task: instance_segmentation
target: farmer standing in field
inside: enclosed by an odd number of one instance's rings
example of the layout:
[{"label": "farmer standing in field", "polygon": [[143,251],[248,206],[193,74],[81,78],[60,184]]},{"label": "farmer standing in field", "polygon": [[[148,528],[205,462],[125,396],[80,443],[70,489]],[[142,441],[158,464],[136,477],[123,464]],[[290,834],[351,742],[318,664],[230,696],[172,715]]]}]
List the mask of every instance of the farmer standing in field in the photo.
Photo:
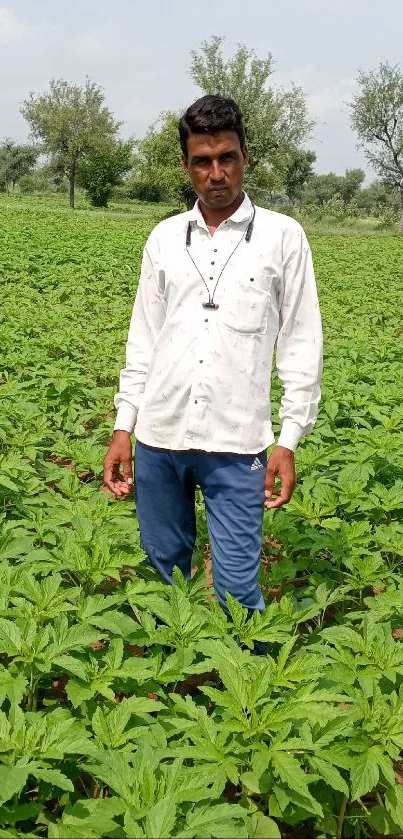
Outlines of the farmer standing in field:
[{"label": "farmer standing in field", "polygon": [[[113,437],[104,462],[104,483],[117,497],[133,492],[131,433],[135,430],[135,498],[142,545],[151,562],[169,584],[176,565],[188,579],[196,534],[195,490],[198,485],[204,497],[212,552],[214,589],[223,606],[229,591],[248,611],[265,609],[258,581],[264,507],[277,508],[289,502],[296,483],[294,452],[301,438],[312,429],[317,415],[322,358],[321,322],[310,248],[301,226],[292,218],[255,206],[243,190],[244,171],[248,159],[242,116],[234,101],[218,96],[205,96],[190,106],[178,123],[183,162],[198,198],[193,209],[162,221],[151,233],[144,249],[140,279],[129,331],[126,366],[121,372],[119,393],[115,397],[117,416]],[[273,354],[276,341],[276,365],[284,391],[280,412],[281,434],[267,462],[266,450],[274,441],[270,415],[270,380]]]}]

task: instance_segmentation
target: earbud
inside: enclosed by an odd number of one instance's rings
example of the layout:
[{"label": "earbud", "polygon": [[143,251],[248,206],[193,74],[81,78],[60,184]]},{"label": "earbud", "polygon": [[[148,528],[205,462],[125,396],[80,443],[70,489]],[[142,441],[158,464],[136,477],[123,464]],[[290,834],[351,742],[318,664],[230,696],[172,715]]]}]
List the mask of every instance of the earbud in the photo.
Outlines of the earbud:
[{"label": "earbud", "polygon": [[249,243],[252,235],[254,220],[252,219],[248,226],[247,231],[245,237],[245,241]]},{"label": "earbud", "polygon": [[188,224],[186,236],[186,247],[189,247],[191,243],[191,231],[192,227],[191,226],[191,222],[188,223]]}]

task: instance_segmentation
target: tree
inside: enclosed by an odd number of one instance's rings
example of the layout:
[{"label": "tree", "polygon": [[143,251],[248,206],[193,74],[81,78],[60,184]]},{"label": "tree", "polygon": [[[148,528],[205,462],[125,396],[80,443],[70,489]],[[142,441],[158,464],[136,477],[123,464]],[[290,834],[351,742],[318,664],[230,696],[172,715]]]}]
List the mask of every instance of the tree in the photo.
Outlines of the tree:
[{"label": "tree", "polygon": [[196,199],[188,177],[181,165],[181,153],[178,130],[179,115],[171,112],[162,115],[159,121],[150,127],[145,137],[137,144],[136,173],[136,181],[138,185],[143,187],[145,194],[151,190],[161,189],[164,200],[177,202],[178,206],[184,202],[189,209]]},{"label": "tree", "polygon": [[272,172],[272,187],[283,183],[289,153],[301,145],[309,135],[313,124],[308,115],[307,106],[302,90],[294,85],[287,91],[276,89],[270,84],[273,71],[271,53],[264,59],[257,58],[255,52],[241,44],[229,62],[224,59],[222,51],[224,38],[215,36],[208,42],[203,42],[200,51],[192,51],[191,76],[205,94],[216,94],[232,97],[238,104],[243,114],[249,153],[248,179],[252,178],[255,168],[263,165]]},{"label": "tree", "polygon": [[361,189],[357,195],[357,202],[358,206],[367,212],[378,215],[387,209],[398,212],[399,206],[399,198],[397,192],[389,187],[385,184],[379,181],[373,181],[368,187]]},{"label": "tree", "polygon": [[301,199],[304,186],[314,174],[312,167],[316,160],[316,153],[312,151],[294,148],[289,155],[288,163],[284,179],[284,186],[287,197],[293,202]]},{"label": "tree", "polygon": [[133,140],[110,140],[92,151],[87,153],[78,166],[77,183],[84,188],[93,206],[100,207],[106,207],[111,194],[112,188],[121,182],[123,176],[133,168]]},{"label": "tree", "polygon": [[313,204],[319,206],[323,206],[334,198],[340,195],[342,177],[331,172],[326,174],[314,174],[307,183],[304,188],[302,198],[304,204]]},{"label": "tree", "polygon": [[367,73],[360,71],[357,78],[359,90],[349,103],[350,107],[351,123],[359,138],[359,146],[363,148],[366,158],[381,180],[399,193],[401,210],[399,229],[403,234],[403,74],[398,65],[392,66],[386,62],[381,64],[377,70]]},{"label": "tree", "polygon": [[340,179],[340,196],[344,204],[345,205],[349,204],[356,199],[359,192],[365,179],[365,172],[361,169],[347,169],[343,178]]},{"label": "tree", "polygon": [[18,145],[13,139],[7,138],[0,144],[0,184],[8,194],[11,186],[13,188],[22,176],[30,172],[35,165],[39,152],[33,146],[27,145]]},{"label": "tree", "polygon": [[69,181],[70,207],[74,209],[74,194],[78,166],[83,157],[116,136],[120,124],[115,121],[111,113],[104,105],[104,94],[101,88],[87,79],[84,87],[69,84],[63,80],[51,80],[48,93],[37,96],[32,95],[22,104],[21,113],[30,125],[32,135],[43,143],[43,150],[50,155],[55,166],[64,172]]},{"label": "tree", "polygon": [[332,172],[320,175],[316,174],[312,175],[304,187],[302,194],[303,203],[323,206],[337,197],[346,206],[356,199],[366,175],[362,169],[356,169],[352,170],[347,170],[344,176],[337,175]]}]

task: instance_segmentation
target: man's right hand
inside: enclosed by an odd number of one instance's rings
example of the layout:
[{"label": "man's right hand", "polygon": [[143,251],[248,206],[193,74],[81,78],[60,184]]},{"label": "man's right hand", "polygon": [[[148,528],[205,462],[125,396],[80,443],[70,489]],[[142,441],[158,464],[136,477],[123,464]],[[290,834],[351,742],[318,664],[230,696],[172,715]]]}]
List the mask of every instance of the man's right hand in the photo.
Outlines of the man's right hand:
[{"label": "man's right hand", "polygon": [[[103,463],[104,467],[104,484],[115,496],[120,497],[129,494],[133,488],[132,455],[132,446],[130,433],[126,431],[116,430],[114,434]],[[122,468],[120,472],[120,465]]]}]

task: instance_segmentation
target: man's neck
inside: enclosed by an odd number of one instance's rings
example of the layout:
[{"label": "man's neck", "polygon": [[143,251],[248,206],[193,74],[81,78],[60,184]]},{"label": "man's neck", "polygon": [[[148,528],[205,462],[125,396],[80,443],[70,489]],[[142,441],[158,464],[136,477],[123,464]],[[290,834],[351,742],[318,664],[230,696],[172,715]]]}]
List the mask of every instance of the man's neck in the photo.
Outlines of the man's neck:
[{"label": "man's neck", "polygon": [[232,216],[242,203],[244,199],[244,194],[242,190],[231,204],[224,208],[216,209],[210,207],[205,204],[199,199],[199,208],[210,231],[215,230],[220,224],[231,216]]}]

